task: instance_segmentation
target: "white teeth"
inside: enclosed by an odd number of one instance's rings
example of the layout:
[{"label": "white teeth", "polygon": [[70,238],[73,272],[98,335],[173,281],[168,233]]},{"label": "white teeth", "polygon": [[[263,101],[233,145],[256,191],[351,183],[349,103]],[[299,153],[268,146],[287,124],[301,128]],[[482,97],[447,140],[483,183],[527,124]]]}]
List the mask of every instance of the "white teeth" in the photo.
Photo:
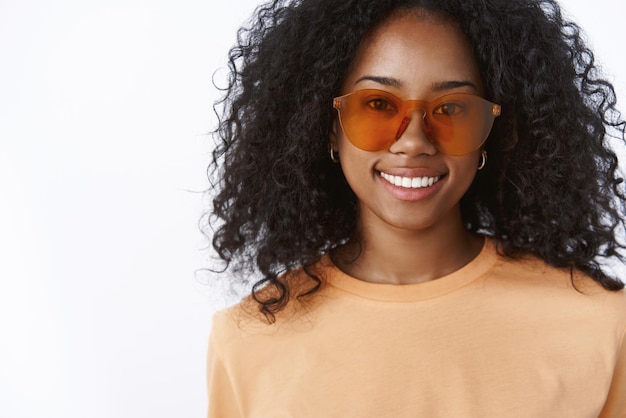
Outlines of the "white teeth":
[{"label": "white teeth", "polygon": [[396,186],[407,188],[419,188],[432,186],[436,182],[440,179],[440,176],[432,177],[417,177],[413,178],[397,176],[392,175],[382,172],[380,172],[381,177],[388,181]]}]

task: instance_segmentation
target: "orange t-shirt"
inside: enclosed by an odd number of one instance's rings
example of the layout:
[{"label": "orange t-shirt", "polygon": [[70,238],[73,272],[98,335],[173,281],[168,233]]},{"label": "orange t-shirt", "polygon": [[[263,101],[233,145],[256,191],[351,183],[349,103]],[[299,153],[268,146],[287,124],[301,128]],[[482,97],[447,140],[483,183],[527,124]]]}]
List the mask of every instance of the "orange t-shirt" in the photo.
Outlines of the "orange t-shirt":
[{"label": "orange t-shirt", "polygon": [[215,314],[208,352],[209,417],[287,418],[357,417],[458,417],[495,418],[562,417],[567,418],[626,417],[626,296],[626,292],[608,292],[580,273],[573,276],[578,292],[572,285],[569,271],[556,269],[534,258],[515,261],[499,257],[492,242],[487,239],[481,253],[463,268],[437,280],[411,285],[374,284],[353,278],[338,270],[326,256],[316,268],[324,283],[305,306],[293,300],[271,326],[248,312],[255,307],[246,302]]}]

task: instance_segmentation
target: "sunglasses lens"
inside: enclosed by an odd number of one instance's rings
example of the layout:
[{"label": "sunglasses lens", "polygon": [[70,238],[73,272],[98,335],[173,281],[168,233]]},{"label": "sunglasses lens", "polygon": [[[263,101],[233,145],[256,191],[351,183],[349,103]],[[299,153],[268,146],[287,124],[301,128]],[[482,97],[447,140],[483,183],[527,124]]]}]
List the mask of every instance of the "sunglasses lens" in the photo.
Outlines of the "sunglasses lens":
[{"label": "sunglasses lens", "polygon": [[356,147],[368,151],[377,151],[389,147],[394,140],[396,131],[403,117],[401,112],[403,104],[401,100],[387,92],[376,90],[360,90],[341,98],[339,110],[342,127],[347,137]]},{"label": "sunglasses lens", "polygon": [[429,138],[440,152],[449,155],[465,155],[479,149],[486,139],[492,127],[496,114],[493,104],[477,96],[466,94],[450,94],[442,97],[428,104],[429,110],[427,120],[431,132]]},{"label": "sunglasses lens", "polygon": [[404,101],[389,93],[378,90],[360,90],[334,100],[339,113],[339,119],[345,134],[352,144],[361,149],[368,151],[376,151],[388,148],[403,132],[408,118],[416,118],[410,114],[417,109],[425,112],[423,128],[428,138],[441,153],[449,155],[465,155],[479,149],[486,139],[492,127],[495,117],[499,115],[499,106],[472,94],[452,94],[443,96],[429,103],[423,101],[413,100]]}]

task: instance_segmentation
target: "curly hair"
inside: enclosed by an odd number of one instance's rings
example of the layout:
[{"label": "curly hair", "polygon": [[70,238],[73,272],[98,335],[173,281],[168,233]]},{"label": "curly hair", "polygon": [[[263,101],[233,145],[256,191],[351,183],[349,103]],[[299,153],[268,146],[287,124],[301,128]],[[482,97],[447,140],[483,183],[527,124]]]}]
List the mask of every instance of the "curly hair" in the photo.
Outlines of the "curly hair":
[{"label": "curly hair", "polygon": [[[611,137],[624,141],[625,124],[615,106],[616,100],[613,86],[601,76],[576,24],[564,20],[557,2],[548,0],[275,0],[258,8],[249,27],[241,28],[229,56],[230,77],[222,100],[215,104],[220,123],[214,134],[217,141],[209,171],[216,192],[207,224],[213,229],[213,246],[226,267],[244,279],[252,273],[259,279],[252,288],[252,296],[270,322],[292,297],[310,296],[321,287],[321,279],[310,270],[323,254],[347,242],[356,232],[357,202],[339,167],[328,158],[328,142],[335,116],[332,104],[363,37],[396,12],[417,7],[457,23],[469,40],[482,75],[488,99],[502,105],[502,115],[496,121],[484,148],[489,152],[489,164],[477,176],[461,202],[462,218],[468,230],[492,237],[505,257],[536,256],[553,266],[580,270],[611,291],[625,286],[602,269],[606,259],[622,261],[625,199],[617,158],[610,145]],[[311,283],[296,285],[280,278],[283,272],[302,267]]]}]

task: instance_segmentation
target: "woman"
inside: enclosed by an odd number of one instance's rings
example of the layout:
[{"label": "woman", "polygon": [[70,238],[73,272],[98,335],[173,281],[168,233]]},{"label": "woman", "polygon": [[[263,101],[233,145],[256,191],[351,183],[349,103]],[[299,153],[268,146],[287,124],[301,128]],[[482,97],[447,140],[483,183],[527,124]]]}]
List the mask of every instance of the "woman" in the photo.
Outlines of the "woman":
[{"label": "woman", "polygon": [[230,270],[242,278],[256,277],[250,299],[215,315],[209,351],[209,417],[626,417],[626,299],[622,283],[601,268],[605,258],[620,260],[623,247],[616,234],[624,227],[624,197],[615,156],[605,141],[612,134],[624,139],[624,123],[616,112],[612,85],[597,76],[592,53],[582,44],[577,25],[564,21],[554,1],[524,0],[306,0],[289,2],[278,0],[259,9],[253,27],[239,32],[239,45],[230,51],[231,79],[224,101],[213,165],[219,191],[214,200],[214,248]]}]

